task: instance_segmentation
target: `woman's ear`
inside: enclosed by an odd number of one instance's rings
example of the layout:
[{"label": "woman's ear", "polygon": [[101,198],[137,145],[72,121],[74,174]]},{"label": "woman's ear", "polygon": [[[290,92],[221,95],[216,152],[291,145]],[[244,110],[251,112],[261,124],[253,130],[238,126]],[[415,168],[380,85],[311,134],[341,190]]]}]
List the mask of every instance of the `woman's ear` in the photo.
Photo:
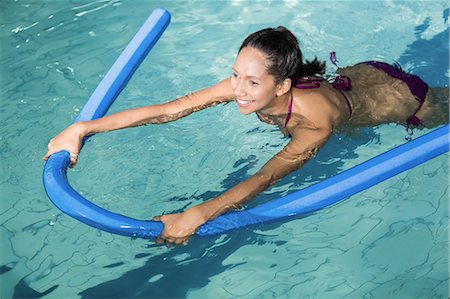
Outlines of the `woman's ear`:
[{"label": "woman's ear", "polygon": [[292,84],[292,80],[289,78],[288,78],[284,80],[277,85],[277,93],[276,91],[277,96],[281,96],[285,94],[290,91]]}]

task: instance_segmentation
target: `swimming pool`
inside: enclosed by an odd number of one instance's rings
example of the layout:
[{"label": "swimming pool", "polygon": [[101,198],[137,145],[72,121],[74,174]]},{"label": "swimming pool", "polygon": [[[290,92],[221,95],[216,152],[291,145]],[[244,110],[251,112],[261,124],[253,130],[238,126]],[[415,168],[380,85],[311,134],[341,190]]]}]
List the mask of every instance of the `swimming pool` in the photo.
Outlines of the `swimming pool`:
[{"label": "swimming pool", "polygon": [[[373,298],[448,297],[448,154],[385,182],[338,205],[301,219],[237,231],[217,237],[193,239],[188,247],[166,249],[142,240],[132,240],[97,231],[63,215],[47,200],[39,180],[43,164],[40,160],[49,139],[74,119],[101,77],[148,15],[157,6],[165,6],[173,15],[172,24],[112,108],[112,112],[136,106],[164,101],[213,83],[229,74],[230,64],[243,37],[261,27],[284,24],[298,34],[307,58],[314,54],[324,59],[330,50],[337,50],[342,66],[366,59],[399,60],[406,68],[419,74],[432,85],[448,85],[448,10],[444,2],[252,2],[210,2],[106,1],[65,3],[51,1],[42,4],[18,2],[2,7],[2,70],[2,119],[1,298],[37,297],[46,292],[46,298],[75,297],[216,298],[314,297],[319,298]],[[255,116],[241,116],[231,104],[206,110],[174,123],[97,135],[84,149],[78,166],[69,173],[71,182],[83,195],[114,211],[124,211],[135,218],[148,218],[152,215],[179,210],[216,195],[254,172],[287,142],[273,127],[258,122]],[[266,192],[252,204],[264,202],[301,188],[348,168],[403,142],[404,130],[394,124],[355,131],[351,139],[340,136],[333,138],[316,159]]]}]

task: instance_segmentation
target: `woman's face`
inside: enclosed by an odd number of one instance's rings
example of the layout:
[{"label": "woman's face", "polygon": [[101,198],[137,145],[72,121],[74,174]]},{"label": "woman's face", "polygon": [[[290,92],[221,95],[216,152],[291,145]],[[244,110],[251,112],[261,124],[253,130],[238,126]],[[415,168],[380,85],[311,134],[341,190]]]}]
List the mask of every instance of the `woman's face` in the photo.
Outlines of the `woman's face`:
[{"label": "woman's face", "polygon": [[266,65],[268,63],[263,52],[252,47],[244,47],[239,53],[232,68],[231,84],[239,109],[242,114],[247,114],[266,109],[271,108],[277,95],[277,88],[274,77],[267,73]]}]

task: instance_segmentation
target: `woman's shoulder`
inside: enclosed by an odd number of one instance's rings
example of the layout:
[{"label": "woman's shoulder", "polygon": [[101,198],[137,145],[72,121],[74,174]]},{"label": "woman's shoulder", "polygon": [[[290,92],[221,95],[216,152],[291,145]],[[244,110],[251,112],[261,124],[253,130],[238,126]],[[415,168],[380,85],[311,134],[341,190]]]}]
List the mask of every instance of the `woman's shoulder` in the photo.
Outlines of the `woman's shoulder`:
[{"label": "woman's shoulder", "polygon": [[338,110],[334,100],[332,98],[333,94],[325,88],[317,88],[315,89],[296,89],[294,92],[294,110],[300,117],[302,124],[308,123],[309,124],[314,124],[318,127],[329,127],[333,122]]}]

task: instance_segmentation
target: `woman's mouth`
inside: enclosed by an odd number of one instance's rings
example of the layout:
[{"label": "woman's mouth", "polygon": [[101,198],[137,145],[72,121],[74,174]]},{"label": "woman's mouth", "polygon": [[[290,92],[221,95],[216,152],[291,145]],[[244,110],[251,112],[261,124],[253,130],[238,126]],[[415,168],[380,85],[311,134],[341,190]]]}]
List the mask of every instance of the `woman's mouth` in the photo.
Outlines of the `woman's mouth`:
[{"label": "woman's mouth", "polygon": [[246,107],[250,105],[254,102],[256,101],[252,100],[248,100],[236,99],[236,101],[238,105],[238,106],[242,107]]}]

